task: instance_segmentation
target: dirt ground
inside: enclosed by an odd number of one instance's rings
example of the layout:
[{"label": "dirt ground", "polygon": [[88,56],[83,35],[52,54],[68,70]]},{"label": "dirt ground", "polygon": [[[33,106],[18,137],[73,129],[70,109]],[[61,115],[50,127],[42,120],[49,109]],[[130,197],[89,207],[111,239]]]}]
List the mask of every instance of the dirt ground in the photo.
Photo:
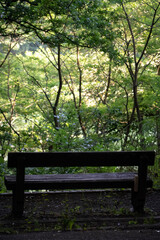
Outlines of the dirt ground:
[{"label": "dirt ground", "polygon": [[32,194],[26,193],[24,217],[21,219],[16,219],[11,217],[11,210],[12,198],[11,194],[0,195],[0,233],[11,234],[47,231],[52,231],[59,232],[68,230],[77,231],[103,230],[107,231],[111,229],[115,231],[125,229],[129,230],[140,229],[160,229],[160,191],[151,190],[147,192],[145,208],[145,214],[141,215],[137,215],[132,212],[131,195],[130,191],[104,191],[66,192],[36,193]]}]

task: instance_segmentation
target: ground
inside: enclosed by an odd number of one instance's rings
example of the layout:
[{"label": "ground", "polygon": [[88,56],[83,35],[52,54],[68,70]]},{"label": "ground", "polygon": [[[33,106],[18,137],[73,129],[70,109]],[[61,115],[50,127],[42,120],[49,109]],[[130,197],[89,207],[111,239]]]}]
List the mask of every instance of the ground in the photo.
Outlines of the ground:
[{"label": "ground", "polygon": [[22,219],[16,219],[11,217],[11,210],[12,198],[11,194],[6,194],[0,195],[0,233],[5,233],[12,234],[16,233],[48,231],[81,230],[95,230],[103,229],[107,230],[112,229],[116,230],[119,229],[132,229],[139,227],[139,229],[144,229],[149,227],[151,229],[160,229],[160,191],[151,190],[147,192],[145,208],[145,214],[141,215],[138,215],[132,212],[131,197],[130,191],[124,191],[101,191],[69,192],[71,193],[63,192],[39,193],[30,194],[32,193],[26,193],[24,216]]}]

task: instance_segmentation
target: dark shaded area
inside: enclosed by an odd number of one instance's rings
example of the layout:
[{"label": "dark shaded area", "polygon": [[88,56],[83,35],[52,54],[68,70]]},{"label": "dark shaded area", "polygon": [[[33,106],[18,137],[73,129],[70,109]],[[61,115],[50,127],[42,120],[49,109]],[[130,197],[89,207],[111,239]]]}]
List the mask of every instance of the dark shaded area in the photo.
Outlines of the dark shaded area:
[{"label": "dark shaded area", "polygon": [[73,192],[41,193],[27,194],[25,204],[25,214],[23,219],[17,219],[10,217],[12,200],[11,195],[0,195],[0,233],[12,233],[29,232],[50,231],[79,230],[86,230],[117,229],[133,229],[137,227],[141,229],[149,228],[154,229],[160,228],[160,191],[151,191],[147,192],[145,214],[139,215],[134,214],[131,210],[130,191],[89,191],[84,192]]},{"label": "dark shaded area", "polygon": [[[50,232],[32,233],[28,233],[16,235],[12,235],[12,240],[22,240],[20,239],[29,240],[54,240],[52,239],[61,240],[92,240],[102,240],[107,239],[122,240],[129,240],[133,239],[138,240],[147,240],[145,239],[159,240],[160,238],[160,231],[158,230],[154,230],[146,229],[144,230],[129,230],[125,231],[121,230],[116,230],[112,231],[104,230],[84,231],[60,232],[54,233],[56,232]],[[3,235],[1,239],[5,240],[9,240],[11,236],[7,235]]]}]

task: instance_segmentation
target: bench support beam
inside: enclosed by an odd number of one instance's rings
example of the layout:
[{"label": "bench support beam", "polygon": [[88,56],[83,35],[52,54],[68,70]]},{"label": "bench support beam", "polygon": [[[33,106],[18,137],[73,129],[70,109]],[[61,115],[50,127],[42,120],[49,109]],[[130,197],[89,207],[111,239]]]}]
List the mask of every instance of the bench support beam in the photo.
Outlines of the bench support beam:
[{"label": "bench support beam", "polygon": [[[146,194],[147,184],[146,186],[147,180],[147,165],[142,161],[139,166],[138,169],[138,179],[137,179],[136,179],[134,188],[132,188],[132,194],[131,199],[134,210],[135,211],[133,212],[144,213],[144,207],[146,198]],[[137,187],[137,181],[138,180],[138,190]]]},{"label": "bench support beam", "polygon": [[12,192],[13,192],[12,208],[12,212],[13,216],[20,217],[22,217],[23,213],[24,205],[24,183],[25,173],[25,169],[22,161],[19,161],[18,167],[17,168],[16,181],[16,185]]}]

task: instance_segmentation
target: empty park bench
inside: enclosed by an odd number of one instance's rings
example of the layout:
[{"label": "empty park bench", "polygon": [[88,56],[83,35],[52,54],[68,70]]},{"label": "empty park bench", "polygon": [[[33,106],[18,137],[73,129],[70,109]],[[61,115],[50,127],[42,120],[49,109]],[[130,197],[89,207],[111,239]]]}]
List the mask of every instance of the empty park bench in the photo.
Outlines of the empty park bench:
[{"label": "empty park bench", "polygon": [[[13,191],[13,197],[12,212],[14,216],[23,216],[24,204],[25,190],[41,190],[43,189],[50,190],[85,189],[97,189],[120,188],[131,188],[131,200],[134,211],[141,213],[144,211],[145,200],[146,196],[146,189],[152,187],[153,181],[147,177],[147,167],[150,165],[154,165],[155,151],[141,151],[127,152],[121,151],[123,152],[47,152],[29,152],[25,153],[19,152],[12,152],[8,154],[8,168],[16,168],[16,175],[9,175],[5,176],[5,184],[7,189]],[[126,166],[137,166],[137,173],[129,172],[103,173],[92,173],[62,174],[57,174],[25,175],[25,168],[40,167],[87,167],[85,166],[93,167]]]}]

